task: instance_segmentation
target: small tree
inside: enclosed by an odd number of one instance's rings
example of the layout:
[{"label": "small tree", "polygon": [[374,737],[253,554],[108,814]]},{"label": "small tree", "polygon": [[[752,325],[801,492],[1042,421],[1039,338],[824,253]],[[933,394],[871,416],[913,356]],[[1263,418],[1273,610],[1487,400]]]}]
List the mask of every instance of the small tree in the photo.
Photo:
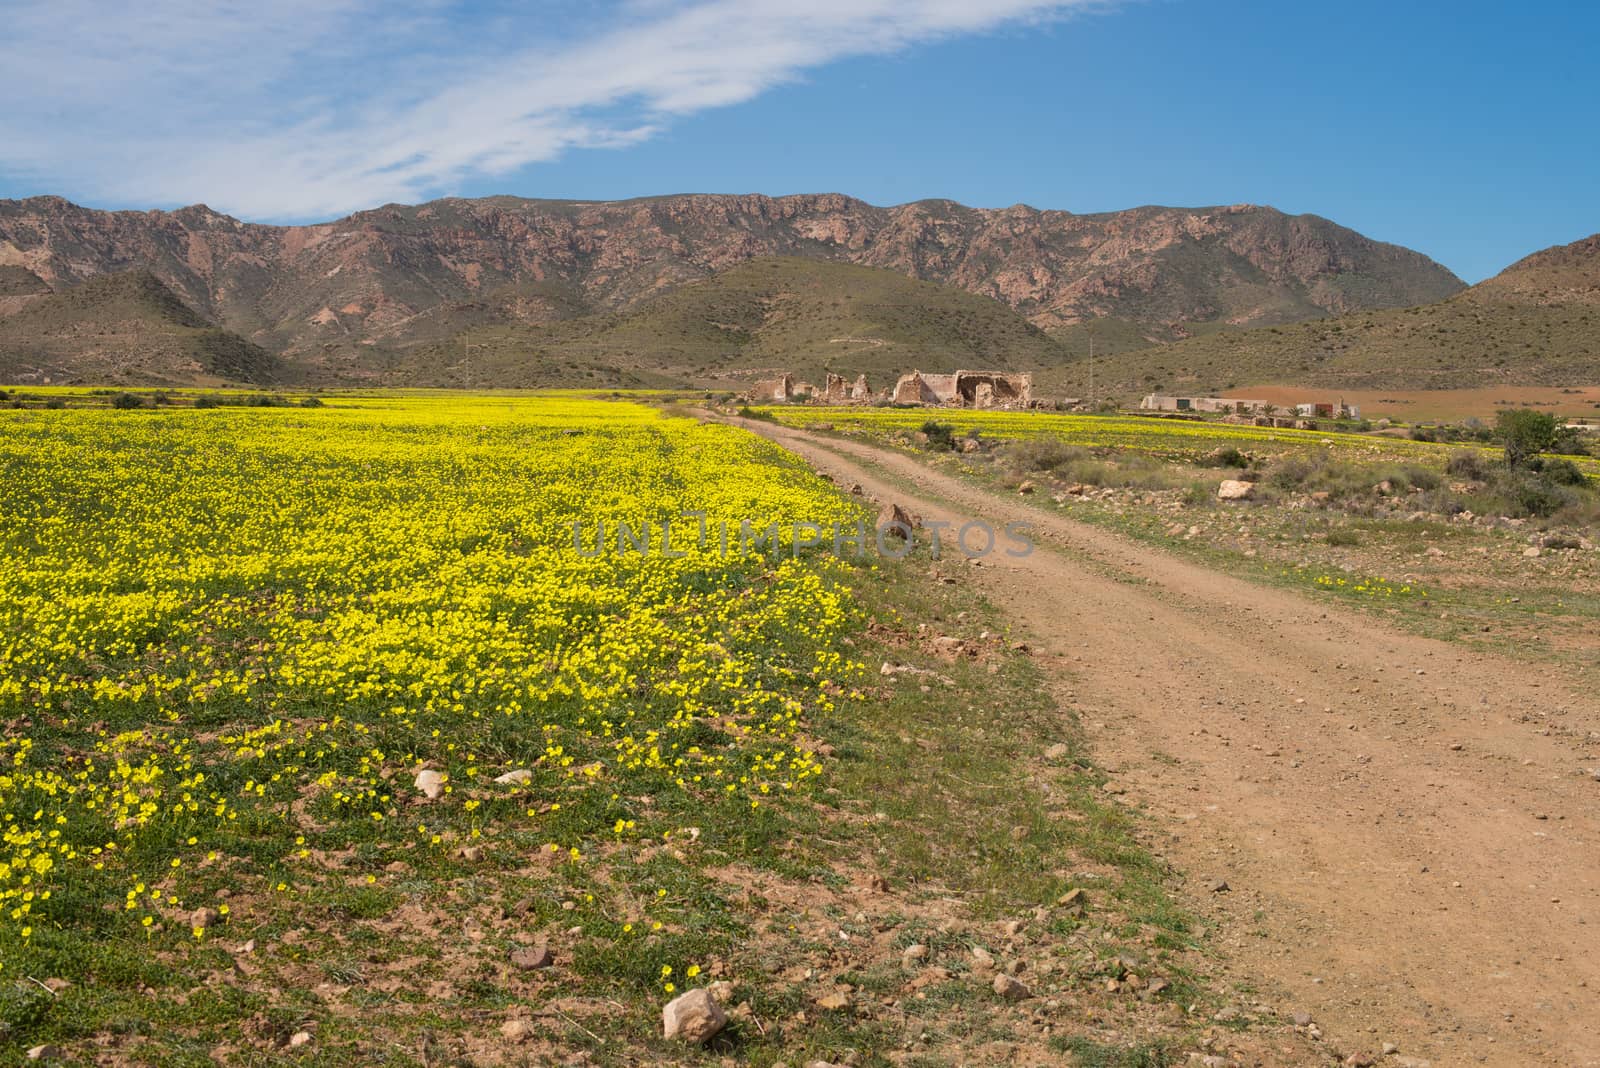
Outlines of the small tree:
[{"label": "small tree", "polygon": [[1516,409],[1499,413],[1497,419],[1497,431],[1503,442],[1506,462],[1512,468],[1527,467],[1541,453],[1546,451],[1555,443],[1559,430],[1557,421],[1553,415],[1528,409]]}]

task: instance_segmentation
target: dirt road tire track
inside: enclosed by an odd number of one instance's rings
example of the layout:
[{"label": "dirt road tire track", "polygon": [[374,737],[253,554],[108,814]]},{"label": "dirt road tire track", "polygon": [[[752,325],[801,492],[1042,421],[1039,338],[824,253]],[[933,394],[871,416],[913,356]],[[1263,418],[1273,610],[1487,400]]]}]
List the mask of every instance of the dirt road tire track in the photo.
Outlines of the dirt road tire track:
[{"label": "dirt road tire track", "polygon": [[1221,925],[1224,953],[1236,978],[1314,1017],[1334,1046],[1376,1052],[1384,1041],[1435,1064],[1600,1066],[1600,785],[1590,773],[1599,763],[1600,711],[1588,679],[1399,632],[1365,615],[1306,595],[1251,584],[964,482],[900,453],[752,421],[738,422],[793,451],[841,484],[860,483],[871,498],[904,502],[930,520],[1030,521],[1045,550],[1016,561],[997,555],[965,570],[992,600],[1032,633],[1090,733],[1100,759],[1169,839],[1159,847],[1189,878],[1189,899]]}]

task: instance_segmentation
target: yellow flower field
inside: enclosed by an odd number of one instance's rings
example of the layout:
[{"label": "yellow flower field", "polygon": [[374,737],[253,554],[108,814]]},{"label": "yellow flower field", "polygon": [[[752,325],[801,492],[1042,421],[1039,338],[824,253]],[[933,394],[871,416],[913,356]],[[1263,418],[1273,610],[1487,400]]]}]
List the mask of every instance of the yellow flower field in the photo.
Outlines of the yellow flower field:
[{"label": "yellow flower field", "polygon": [[[775,448],[741,431],[666,417],[642,406],[568,397],[347,398],[318,409],[0,412],[0,812],[0,954],[5,965],[54,932],[164,930],[202,941],[209,932],[188,919],[220,884],[289,897],[327,875],[319,860],[338,852],[350,884],[370,883],[396,849],[445,851],[508,828],[575,865],[619,839],[672,837],[698,808],[751,815],[822,774],[805,734],[808,711],[827,707],[861,670],[839,653],[857,612],[835,562],[782,545],[722,547],[680,513],[705,512],[709,524],[854,520],[853,505]],[[655,531],[671,520],[675,556],[616,551],[615,522]],[[430,800],[416,778],[422,768],[438,773]],[[611,550],[595,553],[595,524],[604,523]]]}]

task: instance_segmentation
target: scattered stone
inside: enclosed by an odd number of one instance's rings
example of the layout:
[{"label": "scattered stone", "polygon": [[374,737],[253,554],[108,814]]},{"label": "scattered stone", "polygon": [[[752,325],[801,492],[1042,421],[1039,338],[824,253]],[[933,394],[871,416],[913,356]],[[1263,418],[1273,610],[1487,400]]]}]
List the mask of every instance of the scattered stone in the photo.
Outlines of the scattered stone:
[{"label": "scattered stone", "polygon": [[921,518],[909,512],[897,503],[891,503],[879,514],[877,528],[883,538],[896,537],[906,541],[909,537],[909,532],[922,527]]},{"label": "scattered stone", "polygon": [[886,877],[880,875],[876,875],[871,878],[869,885],[870,889],[879,893],[887,893],[890,889],[890,885]]},{"label": "scattered stone", "polygon": [[1069,755],[1070,751],[1069,747],[1063,743],[1056,743],[1047,748],[1044,753],[1045,758],[1051,760],[1060,760],[1065,758]]},{"label": "scattered stone", "polygon": [[1239,480],[1223,480],[1219,484],[1216,495],[1218,500],[1247,500],[1253,497],[1255,487],[1253,483]]},{"label": "scattered stone", "polygon": [[514,1043],[522,1043],[533,1037],[535,1033],[535,1027],[531,1021],[525,1019],[517,1018],[506,1021],[499,1030],[503,1037]]},{"label": "scattered stone", "polygon": [[1213,893],[1223,893],[1231,891],[1231,887],[1226,880],[1219,879],[1212,881],[1207,888]]},{"label": "scattered stone", "polygon": [[1015,1001],[1025,1000],[1031,997],[1031,992],[1025,984],[1011,975],[998,974],[992,984],[994,992],[1006,1000]]},{"label": "scattered stone", "polygon": [[414,781],[415,788],[421,792],[430,800],[436,799],[443,794],[445,778],[440,772],[430,769],[425,769],[418,772]]},{"label": "scattered stone", "polygon": [[926,959],[930,952],[926,945],[918,943],[907,946],[902,952],[902,965],[909,968]]},{"label": "scattered stone", "polygon": [[522,785],[530,782],[532,778],[532,770],[524,769],[516,769],[498,776],[493,780],[496,784],[507,785]]},{"label": "scattered stone", "polygon": [[1023,495],[1028,495],[1034,493],[1036,488],[1034,482],[1026,480],[1018,485],[1017,489],[1017,493]]},{"label": "scattered stone", "polygon": [[208,930],[216,925],[220,919],[219,910],[209,907],[202,907],[195,910],[190,917],[190,929]]},{"label": "scattered stone", "polygon": [[708,989],[702,988],[686,992],[666,1004],[663,1008],[664,1035],[668,1038],[677,1038],[692,1044],[704,1044],[724,1029],[727,1023],[727,1015]]},{"label": "scattered stone", "polygon": [[849,493],[854,496],[864,496],[864,487],[859,483],[855,483],[850,486]]},{"label": "scattered stone", "polygon": [[1392,1042],[1386,1042],[1382,1044],[1381,1051],[1384,1056],[1391,1056],[1399,1053],[1399,1046]]},{"label": "scattered stone", "polygon": [[1069,911],[1081,914],[1087,909],[1089,903],[1087,892],[1081,888],[1074,888],[1057,898],[1057,905]]},{"label": "scattered stone", "polygon": [[1307,1027],[1312,1023],[1313,1019],[1309,1012],[1302,1010],[1293,1013],[1291,1017],[1292,1023],[1298,1027]]},{"label": "scattered stone", "polygon": [[554,957],[550,950],[544,945],[532,947],[521,947],[513,950],[510,956],[510,960],[513,965],[521,970],[528,971],[547,968],[553,965]]},{"label": "scattered stone", "polygon": [[985,968],[992,968],[994,964],[994,958],[987,950],[980,946],[974,946],[971,950],[971,956],[974,962],[978,967]]},{"label": "scattered stone", "polygon": [[59,1047],[49,1044],[45,1044],[29,1048],[26,1053],[27,1060],[31,1062],[47,1062],[59,1059],[61,1055]]},{"label": "scattered stone", "polygon": [[835,992],[823,996],[817,999],[816,1004],[819,1008],[828,1011],[839,1011],[849,1008],[851,1003],[847,994]]},{"label": "scattered stone", "polygon": [[309,1044],[312,1040],[312,1036],[309,1031],[301,1030],[291,1035],[287,1044],[290,1049],[301,1048]]},{"label": "scattered stone", "polygon": [[482,847],[475,845],[462,847],[459,851],[459,855],[461,859],[470,863],[476,863],[482,860],[484,852]]},{"label": "scattered stone", "polygon": [[1542,548],[1535,546],[1524,549],[1522,555],[1526,558],[1539,558],[1542,554]]}]

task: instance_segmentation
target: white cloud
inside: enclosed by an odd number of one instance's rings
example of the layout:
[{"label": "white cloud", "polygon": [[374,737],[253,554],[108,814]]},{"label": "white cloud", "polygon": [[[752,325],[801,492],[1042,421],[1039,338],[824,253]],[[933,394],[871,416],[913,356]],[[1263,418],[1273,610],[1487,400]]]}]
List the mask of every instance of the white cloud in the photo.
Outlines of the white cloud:
[{"label": "white cloud", "polygon": [[200,200],[251,219],[305,218],[445,193],[470,176],[501,175],[576,148],[619,147],[656,135],[677,116],[740,103],[829,62],[1104,6],[1103,0],[626,0],[600,12],[591,4],[492,5],[436,0],[214,0],[202,13],[191,0],[147,0],[136,6],[101,0],[15,0],[7,5],[0,59],[11,97],[0,114],[0,171],[88,198],[169,205]]}]

